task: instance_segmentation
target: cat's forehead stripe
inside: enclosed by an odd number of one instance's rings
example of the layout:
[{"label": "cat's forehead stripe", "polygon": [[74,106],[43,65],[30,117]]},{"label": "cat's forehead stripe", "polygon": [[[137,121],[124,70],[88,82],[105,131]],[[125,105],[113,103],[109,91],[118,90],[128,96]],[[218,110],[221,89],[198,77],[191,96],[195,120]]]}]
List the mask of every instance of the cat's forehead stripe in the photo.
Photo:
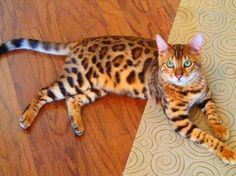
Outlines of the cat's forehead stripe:
[{"label": "cat's forehead stripe", "polygon": [[174,44],[174,50],[175,58],[177,59],[182,58],[183,54],[184,45],[180,44],[176,44],[175,46]]}]

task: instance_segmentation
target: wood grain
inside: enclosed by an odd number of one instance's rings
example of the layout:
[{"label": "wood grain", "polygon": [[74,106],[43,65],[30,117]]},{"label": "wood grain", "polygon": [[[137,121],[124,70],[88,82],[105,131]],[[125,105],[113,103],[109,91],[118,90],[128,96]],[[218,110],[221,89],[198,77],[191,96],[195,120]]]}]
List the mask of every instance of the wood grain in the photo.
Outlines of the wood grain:
[{"label": "wood grain", "polygon": [[[50,56],[32,52],[18,51],[2,56],[0,62],[0,169],[0,174],[5,176],[12,175],[84,175],[122,175],[142,114],[146,101],[116,96],[109,96],[89,105],[83,109],[83,115],[86,131],[82,137],[76,137],[70,128],[65,106],[63,101],[48,105],[42,109],[37,119],[29,130],[25,131],[20,128],[18,123],[20,114],[40,88],[44,87],[56,80],[65,60],[61,57]],[[48,0],[36,1],[26,0],[22,1],[12,0],[6,1],[0,0],[0,29],[2,42],[13,38],[24,37],[55,41],[70,41],[85,37],[98,36],[110,34],[139,36],[153,38],[157,32],[167,38],[180,0],[129,0],[72,0],[64,1]]]}]

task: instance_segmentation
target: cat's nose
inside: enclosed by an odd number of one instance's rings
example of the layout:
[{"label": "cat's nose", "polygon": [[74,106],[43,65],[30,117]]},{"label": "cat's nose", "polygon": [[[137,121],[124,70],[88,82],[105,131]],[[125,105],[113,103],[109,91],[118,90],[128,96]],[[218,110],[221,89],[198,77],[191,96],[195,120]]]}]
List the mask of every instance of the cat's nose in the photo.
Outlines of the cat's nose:
[{"label": "cat's nose", "polygon": [[178,75],[174,75],[179,79],[184,75],[180,74],[176,74]]}]

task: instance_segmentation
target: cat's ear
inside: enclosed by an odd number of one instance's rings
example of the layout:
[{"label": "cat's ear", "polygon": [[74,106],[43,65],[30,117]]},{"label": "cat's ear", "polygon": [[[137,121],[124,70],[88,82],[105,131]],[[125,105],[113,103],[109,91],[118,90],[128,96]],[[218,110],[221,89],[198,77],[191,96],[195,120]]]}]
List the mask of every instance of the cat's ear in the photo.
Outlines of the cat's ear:
[{"label": "cat's ear", "polygon": [[166,42],[160,35],[156,35],[156,40],[158,51],[161,55],[162,54],[166,52],[167,52],[168,48],[168,44]]},{"label": "cat's ear", "polygon": [[195,52],[198,53],[200,53],[201,48],[203,44],[203,37],[201,33],[197,33],[192,39],[189,44],[191,49]]}]

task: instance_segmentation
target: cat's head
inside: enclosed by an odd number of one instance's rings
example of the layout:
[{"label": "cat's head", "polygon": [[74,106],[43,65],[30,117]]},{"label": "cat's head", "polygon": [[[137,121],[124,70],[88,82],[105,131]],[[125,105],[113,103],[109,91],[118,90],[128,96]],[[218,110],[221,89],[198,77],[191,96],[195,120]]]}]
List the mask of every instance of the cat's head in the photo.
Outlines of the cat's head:
[{"label": "cat's head", "polygon": [[197,78],[199,77],[200,71],[200,50],[203,44],[203,39],[202,35],[198,32],[192,39],[189,43],[184,45],[180,44],[172,45],[167,44],[167,43],[161,36],[157,35],[156,39],[159,55],[158,64],[159,62],[159,76],[160,76],[166,81],[172,84],[180,86],[185,86],[189,84]]}]

